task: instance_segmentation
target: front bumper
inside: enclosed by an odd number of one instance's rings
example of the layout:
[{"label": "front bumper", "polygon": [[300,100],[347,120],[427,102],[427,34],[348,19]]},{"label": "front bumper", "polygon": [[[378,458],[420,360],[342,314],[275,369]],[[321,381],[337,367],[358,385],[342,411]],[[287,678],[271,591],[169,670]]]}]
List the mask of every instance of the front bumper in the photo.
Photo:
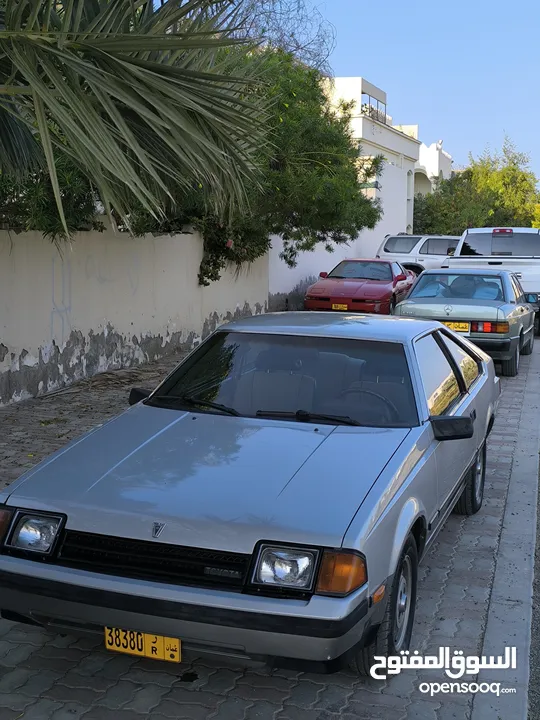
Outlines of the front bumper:
[{"label": "front bumper", "polygon": [[[106,626],[179,638],[182,643],[183,656],[210,654],[255,660],[277,665],[300,665],[318,671],[333,671],[341,668],[350,653],[373,637],[384,613],[385,601],[370,607],[366,589],[351,599],[316,597],[317,615],[310,610],[308,601],[288,600],[198,589],[158,585],[159,594],[151,591],[153,584],[56,567],[52,568],[33,562],[2,557],[0,568],[0,612],[9,619],[36,623],[59,631],[102,635]],[[197,603],[181,601],[179,597],[188,594],[199,599]],[[222,605],[214,604],[217,597]]]},{"label": "front bumper", "polygon": [[[352,312],[357,313],[381,314],[390,315],[390,301],[371,301],[373,302],[356,301],[349,299],[333,299],[326,301],[306,298],[304,301],[304,309],[314,311]],[[344,307],[336,308],[332,306],[339,305]]]}]

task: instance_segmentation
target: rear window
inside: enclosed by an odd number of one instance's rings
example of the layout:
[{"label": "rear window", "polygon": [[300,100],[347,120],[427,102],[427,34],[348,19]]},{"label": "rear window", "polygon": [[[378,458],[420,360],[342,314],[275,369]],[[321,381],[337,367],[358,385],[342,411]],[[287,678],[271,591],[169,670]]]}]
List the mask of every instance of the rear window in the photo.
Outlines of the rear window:
[{"label": "rear window", "polygon": [[453,298],[504,301],[504,290],[501,277],[495,275],[469,274],[431,274],[421,274],[408,298]]},{"label": "rear window", "polygon": [[540,235],[536,233],[515,233],[511,235],[494,235],[490,229],[484,233],[472,233],[467,235],[465,240],[461,249],[461,255],[485,256],[540,256]]},{"label": "rear window", "polygon": [[384,247],[384,251],[390,253],[410,253],[421,239],[421,236],[400,235],[398,236],[392,236],[387,239]]}]

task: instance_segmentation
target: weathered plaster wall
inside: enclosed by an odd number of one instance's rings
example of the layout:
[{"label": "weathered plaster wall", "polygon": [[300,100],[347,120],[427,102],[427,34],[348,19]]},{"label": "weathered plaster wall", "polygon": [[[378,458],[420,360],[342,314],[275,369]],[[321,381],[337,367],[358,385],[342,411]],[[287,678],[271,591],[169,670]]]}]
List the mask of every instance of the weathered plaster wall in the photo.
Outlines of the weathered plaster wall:
[{"label": "weathered plaster wall", "polygon": [[51,391],[96,373],[149,361],[180,349],[189,349],[222,323],[233,317],[265,312],[268,298],[268,258],[262,258],[238,274],[234,269],[227,270],[220,281],[206,288],[198,286],[197,274],[202,255],[202,240],[195,234],[156,237],[132,238],[107,231],[103,233],[82,233],[60,255],[54,246],[37,233],[13,235],[0,231],[0,405]]}]

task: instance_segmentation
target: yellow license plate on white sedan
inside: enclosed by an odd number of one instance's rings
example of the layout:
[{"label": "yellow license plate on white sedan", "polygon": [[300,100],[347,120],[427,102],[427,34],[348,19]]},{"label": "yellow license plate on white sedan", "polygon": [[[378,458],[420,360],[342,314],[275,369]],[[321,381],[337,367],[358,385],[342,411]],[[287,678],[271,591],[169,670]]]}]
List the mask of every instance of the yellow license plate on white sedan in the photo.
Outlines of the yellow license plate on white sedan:
[{"label": "yellow license plate on white sedan", "polygon": [[444,322],[443,324],[447,326],[450,329],[456,332],[466,333],[470,331],[470,323],[466,322]]},{"label": "yellow license plate on white sedan", "polygon": [[111,651],[158,660],[177,663],[181,662],[181,641],[178,639],[115,628],[105,627],[105,648]]},{"label": "yellow license plate on white sedan", "polygon": [[332,310],[336,310],[347,311],[348,309],[348,305],[346,304],[332,304]]}]

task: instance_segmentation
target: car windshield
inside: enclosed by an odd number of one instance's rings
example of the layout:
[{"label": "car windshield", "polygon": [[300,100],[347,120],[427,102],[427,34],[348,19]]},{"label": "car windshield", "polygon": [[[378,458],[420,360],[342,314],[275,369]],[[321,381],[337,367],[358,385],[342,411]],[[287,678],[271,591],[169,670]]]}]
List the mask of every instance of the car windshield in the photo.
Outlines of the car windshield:
[{"label": "car windshield", "polygon": [[462,255],[487,256],[540,256],[540,235],[536,232],[514,232],[510,234],[493,232],[493,230],[486,230],[485,232],[469,233],[463,243],[460,253]]},{"label": "car windshield", "polygon": [[364,279],[382,281],[387,281],[392,280],[392,273],[390,263],[378,262],[344,261],[339,264],[327,277],[337,279]]},{"label": "car windshield", "polygon": [[504,300],[504,290],[501,277],[496,275],[468,274],[446,274],[424,273],[419,279],[410,294],[409,298],[441,298],[485,300]]},{"label": "car windshield", "polygon": [[[415,400],[407,361],[403,345],[396,343],[338,338],[327,338],[221,331],[213,335],[182,363],[149,400],[150,404],[171,408],[249,417],[271,417],[272,413],[291,414],[296,421],[379,427],[411,427],[418,424]],[[310,419],[304,414],[334,416],[334,421],[314,417]],[[197,398],[204,402],[204,406],[196,407]]]}]

